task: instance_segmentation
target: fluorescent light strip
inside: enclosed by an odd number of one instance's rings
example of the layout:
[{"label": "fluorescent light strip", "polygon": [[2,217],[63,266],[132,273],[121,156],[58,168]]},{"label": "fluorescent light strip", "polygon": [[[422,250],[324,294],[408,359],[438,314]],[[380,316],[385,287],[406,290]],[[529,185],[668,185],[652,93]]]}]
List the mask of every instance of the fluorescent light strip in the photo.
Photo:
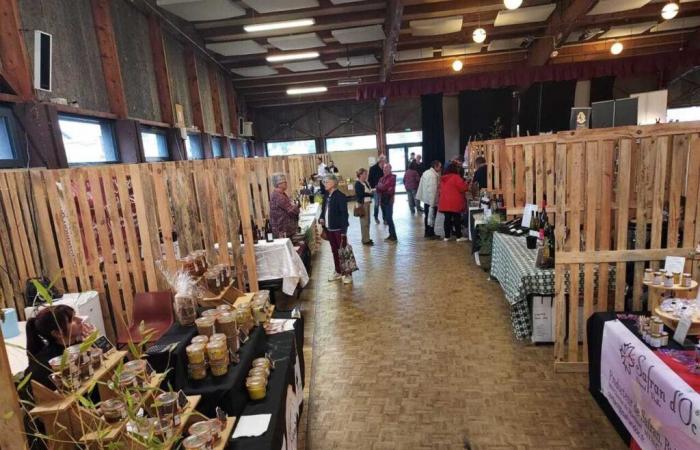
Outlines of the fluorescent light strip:
[{"label": "fluorescent light strip", "polygon": [[293,53],[274,55],[266,57],[267,62],[281,62],[307,59],[311,59],[319,57],[319,52],[314,51],[310,52],[305,52]]},{"label": "fluorescent light strip", "polygon": [[327,87],[323,86],[314,86],[316,87],[298,88],[290,88],[286,91],[288,95],[298,95],[316,93],[322,93],[327,91]]},{"label": "fluorescent light strip", "polygon": [[250,33],[257,32],[276,30],[300,27],[315,25],[315,21],[312,17],[308,19],[302,19],[285,21],[265,23],[255,24],[246,25],[243,27],[245,31]]}]

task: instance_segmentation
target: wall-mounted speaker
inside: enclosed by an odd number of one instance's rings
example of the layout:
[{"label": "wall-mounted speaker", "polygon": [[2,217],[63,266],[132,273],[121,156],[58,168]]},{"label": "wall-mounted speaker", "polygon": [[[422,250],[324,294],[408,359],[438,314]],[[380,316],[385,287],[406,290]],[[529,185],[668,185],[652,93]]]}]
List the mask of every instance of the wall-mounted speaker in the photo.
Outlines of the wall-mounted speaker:
[{"label": "wall-mounted speaker", "polygon": [[238,131],[239,135],[243,136],[244,128],[244,117],[240,116],[238,118],[239,122],[238,123]]},{"label": "wall-mounted speaker", "polygon": [[48,91],[52,91],[52,35],[39,30],[34,30],[34,87],[39,90]]}]

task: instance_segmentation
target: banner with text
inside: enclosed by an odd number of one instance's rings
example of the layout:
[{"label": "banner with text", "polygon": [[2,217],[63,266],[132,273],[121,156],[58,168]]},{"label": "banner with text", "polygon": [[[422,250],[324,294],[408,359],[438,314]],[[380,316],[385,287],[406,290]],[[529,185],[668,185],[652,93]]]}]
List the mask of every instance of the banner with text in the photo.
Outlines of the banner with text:
[{"label": "banner with text", "polygon": [[681,450],[700,449],[700,396],[659,358],[623,324],[618,321],[607,321],[604,328],[601,355],[601,384],[602,392],[635,440],[643,450]]}]

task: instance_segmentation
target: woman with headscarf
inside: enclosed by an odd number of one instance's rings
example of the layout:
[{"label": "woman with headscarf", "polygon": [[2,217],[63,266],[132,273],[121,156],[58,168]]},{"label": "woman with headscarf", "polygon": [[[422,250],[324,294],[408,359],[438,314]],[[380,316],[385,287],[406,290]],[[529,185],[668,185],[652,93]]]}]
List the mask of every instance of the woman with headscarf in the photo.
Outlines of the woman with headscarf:
[{"label": "woman with headscarf", "polygon": [[381,204],[383,217],[389,227],[389,236],[384,240],[391,242],[396,242],[397,240],[396,232],[393,217],[393,211],[396,182],[396,175],[392,174],[392,169],[391,164],[386,163],[383,167],[383,172],[384,174],[376,186],[376,190],[380,195],[380,202]]},{"label": "woman with headscarf", "polygon": [[274,173],[272,176],[272,183],[274,188],[270,196],[270,222],[274,236],[278,238],[281,237],[291,237],[297,232],[299,215],[300,211],[299,206],[292,202],[286,192],[288,184],[285,174],[281,173]]},{"label": "woman with headscarf", "polygon": [[347,204],[347,199],[345,195],[337,189],[338,181],[337,177],[333,174],[329,174],[324,177],[323,181],[327,193],[323,202],[320,222],[326,232],[326,237],[330,244],[333,256],[334,264],[334,272],[327,280],[332,281],[342,280],[346,284],[352,283],[352,275],[343,273],[340,262],[339,253],[339,248],[344,248],[347,244],[347,230],[349,226]]}]

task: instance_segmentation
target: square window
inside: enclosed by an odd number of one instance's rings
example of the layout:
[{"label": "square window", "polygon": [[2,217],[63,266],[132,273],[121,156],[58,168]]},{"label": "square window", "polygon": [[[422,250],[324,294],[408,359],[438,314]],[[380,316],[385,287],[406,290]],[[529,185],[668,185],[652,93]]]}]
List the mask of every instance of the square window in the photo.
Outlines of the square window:
[{"label": "square window", "polygon": [[280,156],[300,154],[312,154],[316,153],[316,145],[315,140],[310,140],[287,141],[281,142],[270,142],[266,143],[267,151],[267,156]]},{"label": "square window", "polygon": [[204,158],[202,146],[201,135],[199,134],[192,133],[187,135],[187,139],[185,141],[186,150],[187,154],[187,159],[191,160],[196,159],[202,159]]},{"label": "square window", "polygon": [[11,160],[15,158],[12,142],[10,135],[10,128],[8,118],[0,116],[0,160]]},{"label": "square window", "polygon": [[169,154],[166,135],[164,131],[157,129],[145,129],[141,132],[141,136],[145,159],[149,162],[165,161],[169,160]]},{"label": "square window", "polygon": [[401,144],[414,143],[422,143],[422,131],[408,131],[406,132],[400,132],[386,133],[386,144],[389,145]]},{"label": "square window", "polygon": [[15,121],[11,108],[0,105],[0,168],[23,167],[23,162],[22,153],[19,152]]},{"label": "square window", "polygon": [[223,158],[222,138],[216,137],[212,137],[212,153],[214,158]]},{"label": "square window", "polygon": [[86,164],[119,162],[111,125],[108,121],[71,115],[59,114],[59,124],[67,158],[68,164]]},{"label": "square window", "polygon": [[366,150],[377,149],[376,135],[372,134],[371,135],[349,136],[345,137],[331,138],[326,138],[326,148],[328,152],[345,151]]}]

